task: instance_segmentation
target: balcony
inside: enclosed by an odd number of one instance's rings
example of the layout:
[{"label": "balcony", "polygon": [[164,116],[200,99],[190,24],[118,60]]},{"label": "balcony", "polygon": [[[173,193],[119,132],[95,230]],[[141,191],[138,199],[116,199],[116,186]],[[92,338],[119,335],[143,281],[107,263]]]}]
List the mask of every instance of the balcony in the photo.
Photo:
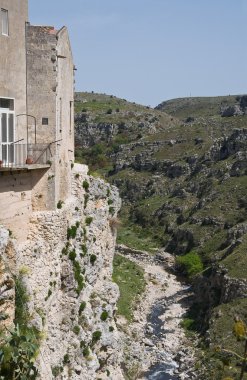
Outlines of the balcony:
[{"label": "balcony", "polygon": [[51,144],[16,144],[12,143],[6,144],[2,143],[0,146],[0,172],[10,171],[15,170],[23,170],[25,169],[30,170],[48,168],[50,167],[52,154],[51,153]]}]

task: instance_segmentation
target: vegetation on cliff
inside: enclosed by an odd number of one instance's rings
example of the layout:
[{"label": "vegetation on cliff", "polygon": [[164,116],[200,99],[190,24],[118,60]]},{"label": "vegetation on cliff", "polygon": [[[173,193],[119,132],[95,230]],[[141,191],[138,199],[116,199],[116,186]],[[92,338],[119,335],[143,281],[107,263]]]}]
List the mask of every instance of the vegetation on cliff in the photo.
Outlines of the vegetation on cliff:
[{"label": "vegetation on cliff", "polygon": [[30,325],[30,316],[27,307],[28,298],[22,274],[15,279],[15,289],[16,293],[15,304],[15,326],[9,330],[0,332],[0,379],[27,380],[32,380],[36,379],[38,375],[38,371],[35,365],[35,361],[38,355],[40,343],[41,335],[34,327]]}]

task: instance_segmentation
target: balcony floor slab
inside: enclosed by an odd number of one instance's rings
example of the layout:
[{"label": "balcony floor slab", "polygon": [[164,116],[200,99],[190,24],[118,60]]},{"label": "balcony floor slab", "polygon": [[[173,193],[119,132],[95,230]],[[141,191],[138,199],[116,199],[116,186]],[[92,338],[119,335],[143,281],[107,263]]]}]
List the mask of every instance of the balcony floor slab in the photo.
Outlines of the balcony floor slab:
[{"label": "balcony floor slab", "polygon": [[27,165],[18,166],[18,165],[10,167],[3,167],[5,166],[0,167],[0,173],[3,172],[11,172],[22,171],[26,171],[42,169],[49,169],[50,167],[50,165],[48,164],[25,164]]}]

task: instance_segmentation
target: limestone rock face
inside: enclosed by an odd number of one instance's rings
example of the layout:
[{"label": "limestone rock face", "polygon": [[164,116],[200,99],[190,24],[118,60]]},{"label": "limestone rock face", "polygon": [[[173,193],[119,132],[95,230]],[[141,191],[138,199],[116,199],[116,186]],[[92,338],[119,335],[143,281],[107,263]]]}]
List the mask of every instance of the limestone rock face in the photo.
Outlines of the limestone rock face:
[{"label": "limestone rock face", "polygon": [[1,328],[10,328],[13,322],[14,318],[15,287],[14,278],[14,265],[15,261],[14,257],[15,251],[14,247],[9,237],[9,231],[0,226],[0,324]]},{"label": "limestone rock face", "polygon": [[[116,234],[114,221],[120,206],[120,199],[116,188],[107,184],[102,180],[87,175],[87,167],[82,165],[75,165],[73,171],[73,187],[71,197],[56,211],[33,213],[28,240],[17,247],[16,260],[17,271],[26,268],[23,278],[29,295],[28,309],[32,318],[30,322],[34,327],[42,332],[44,337],[41,344],[40,354],[37,363],[42,380],[60,379],[89,380],[98,378],[123,379],[120,368],[121,354],[121,344],[114,318],[119,291],[117,285],[112,282],[112,262],[115,249],[115,242]],[[0,249],[4,249],[7,243],[7,238],[4,234],[0,236]]]},{"label": "limestone rock face", "polygon": [[230,117],[234,116],[243,115],[243,111],[241,109],[239,105],[235,105],[233,106],[223,107],[221,110],[221,116],[224,117]]}]

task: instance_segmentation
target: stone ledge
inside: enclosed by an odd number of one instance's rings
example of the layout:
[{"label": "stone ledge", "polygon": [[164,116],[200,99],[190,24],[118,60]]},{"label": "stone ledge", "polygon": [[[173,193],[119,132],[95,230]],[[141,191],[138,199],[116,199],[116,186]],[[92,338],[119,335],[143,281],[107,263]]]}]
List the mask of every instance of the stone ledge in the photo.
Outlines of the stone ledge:
[{"label": "stone ledge", "polygon": [[9,167],[0,167],[0,172],[4,173],[5,172],[11,172],[26,171],[42,169],[49,169],[50,167],[50,165],[48,164],[32,164],[28,165],[19,166]]}]

